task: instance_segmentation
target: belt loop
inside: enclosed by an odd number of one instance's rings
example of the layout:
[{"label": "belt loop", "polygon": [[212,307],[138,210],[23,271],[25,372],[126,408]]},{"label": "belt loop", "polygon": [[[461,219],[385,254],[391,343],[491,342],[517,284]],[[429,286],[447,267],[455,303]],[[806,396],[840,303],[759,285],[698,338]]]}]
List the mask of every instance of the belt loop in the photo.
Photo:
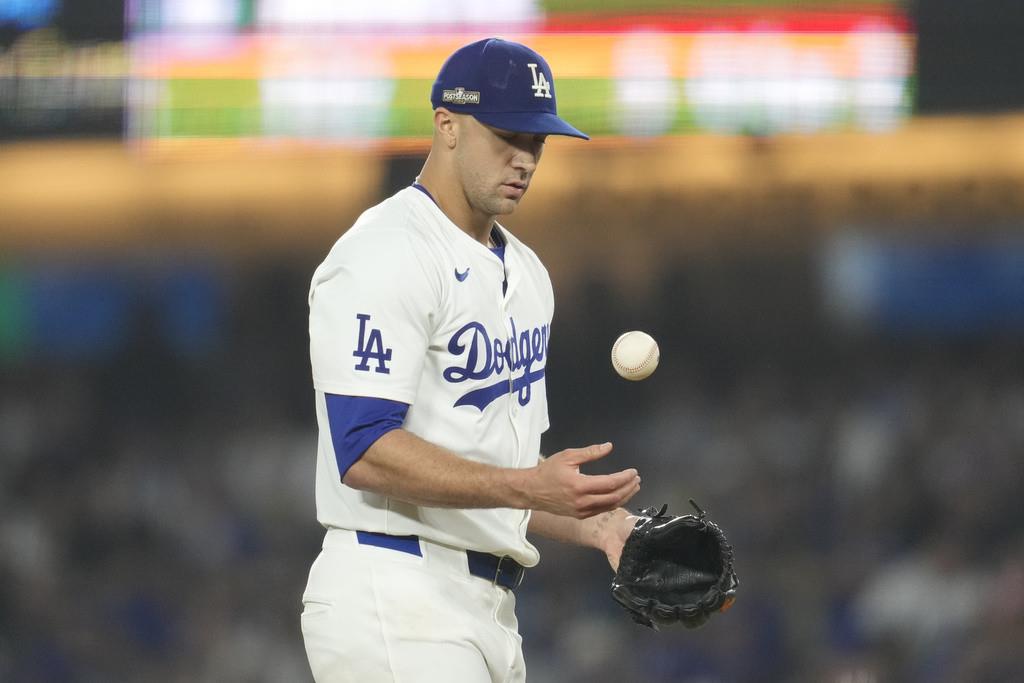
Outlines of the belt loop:
[{"label": "belt loop", "polygon": [[492,584],[498,585],[498,580],[501,574],[502,563],[504,562],[505,556],[499,557],[495,567],[495,572],[494,576],[492,580]]},{"label": "belt loop", "polygon": [[520,565],[511,556],[501,556],[496,565],[494,578],[492,579],[492,583],[497,585],[502,572],[502,565],[507,559],[514,567],[514,578],[507,587],[513,590],[519,587],[523,582],[525,575],[525,569]]}]

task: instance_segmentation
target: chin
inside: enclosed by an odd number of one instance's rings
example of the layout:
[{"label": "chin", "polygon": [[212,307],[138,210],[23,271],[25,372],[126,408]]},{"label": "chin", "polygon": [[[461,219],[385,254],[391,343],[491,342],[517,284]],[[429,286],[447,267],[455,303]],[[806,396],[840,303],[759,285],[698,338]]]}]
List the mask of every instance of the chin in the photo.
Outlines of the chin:
[{"label": "chin", "polygon": [[518,206],[519,201],[514,199],[505,199],[503,198],[498,201],[495,206],[496,210],[494,215],[507,215],[513,213]]}]

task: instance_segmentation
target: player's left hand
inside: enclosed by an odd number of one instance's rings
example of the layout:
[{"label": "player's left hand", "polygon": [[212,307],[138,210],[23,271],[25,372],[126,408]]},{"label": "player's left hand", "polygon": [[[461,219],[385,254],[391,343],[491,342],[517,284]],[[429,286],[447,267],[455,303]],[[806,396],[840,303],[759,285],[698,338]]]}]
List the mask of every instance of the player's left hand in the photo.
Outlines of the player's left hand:
[{"label": "player's left hand", "polygon": [[623,547],[639,518],[622,508],[619,508],[593,518],[595,526],[595,534],[597,538],[597,546],[604,552],[613,571],[617,571]]},{"label": "player's left hand", "polygon": [[668,516],[666,504],[659,509],[652,507],[639,511],[636,525],[621,550],[619,565],[611,585],[613,598],[622,605],[636,622],[656,630],[663,626],[682,624],[688,628],[696,628],[704,624],[715,614],[728,610],[734,602],[739,583],[735,572],[733,550],[721,528],[707,517],[706,513],[691,499],[691,503],[699,515]]}]

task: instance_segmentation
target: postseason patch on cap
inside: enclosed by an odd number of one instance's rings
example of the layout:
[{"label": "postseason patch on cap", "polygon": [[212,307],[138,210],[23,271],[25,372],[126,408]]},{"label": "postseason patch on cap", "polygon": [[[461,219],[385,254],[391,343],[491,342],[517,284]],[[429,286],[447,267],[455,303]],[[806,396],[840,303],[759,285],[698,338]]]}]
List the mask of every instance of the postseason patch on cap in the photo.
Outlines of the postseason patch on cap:
[{"label": "postseason patch on cap", "polygon": [[463,87],[458,87],[452,90],[448,89],[444,90],[442,96],[442,101],[448,103],[463,105],[474,104],[480,104],[480,91],[466,91]]}]

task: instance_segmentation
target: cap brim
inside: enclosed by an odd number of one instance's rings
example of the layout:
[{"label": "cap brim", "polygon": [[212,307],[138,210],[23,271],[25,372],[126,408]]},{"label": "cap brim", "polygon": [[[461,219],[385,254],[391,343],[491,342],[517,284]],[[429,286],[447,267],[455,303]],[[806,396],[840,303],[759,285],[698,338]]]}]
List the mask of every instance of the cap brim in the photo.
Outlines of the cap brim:
[{"label": "cap brim", "polygon": [[589,140],[589,136],[569,124],[555,114],[543,112],[503,112],[499,113],[477,112],[471,112],[476,119],[490,126],[511,132],[536,134],[569,136]]}]

